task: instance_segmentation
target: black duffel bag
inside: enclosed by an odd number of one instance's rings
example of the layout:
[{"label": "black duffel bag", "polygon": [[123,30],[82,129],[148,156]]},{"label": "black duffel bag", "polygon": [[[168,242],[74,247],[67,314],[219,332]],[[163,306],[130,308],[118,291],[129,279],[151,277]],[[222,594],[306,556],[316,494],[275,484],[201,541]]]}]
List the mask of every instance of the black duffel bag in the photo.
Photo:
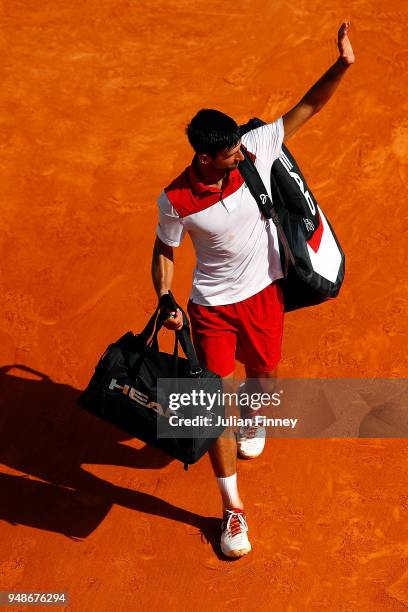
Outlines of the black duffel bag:
[{"label": "black duffel bag", "polygon": [[[172,393],[190,393],[194,389],[199,393],[212,393],[219,398],[222,394],[222,380],[218,375],[200,366],[191,339],[188,320],[184,311],[174,303],[183,314],[183,329],[175,333],[174,354],[160,352],[157,337],[167,315],[159,305],[143,331],[138,336],[129,331],[108,347],[100,359],[88,385],[78,400],[79,404],[93,414],[109,422],[131,435],[163,451],[184,463],[185,467],[196,462],[208,449],[226,427],[217,425],[218,416],[223,416],[222,401],[213,403],[210,408],[203,400],[199,405],[180,406],[176,411],[170,408]],[[170,416],[184,418],[207,417],[207,425],[170,426]],[[187,358],[178,357],[179,343]]]}]

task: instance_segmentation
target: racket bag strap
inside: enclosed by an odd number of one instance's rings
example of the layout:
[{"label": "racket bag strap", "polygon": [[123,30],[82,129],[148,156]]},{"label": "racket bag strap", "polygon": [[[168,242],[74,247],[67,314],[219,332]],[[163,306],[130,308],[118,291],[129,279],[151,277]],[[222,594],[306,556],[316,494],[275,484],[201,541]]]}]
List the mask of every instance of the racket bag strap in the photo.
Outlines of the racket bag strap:
[{"label": "racket bag strap", "polygon": [[259,174],[248,152],[245,147],[241,146],[241,151],[245,158],[239,164],[238,168],[258,206],[262,214],[267,218],[272,220],[276,228],[280,244],[284,252],[284,268],[283,272],[285,279],[288,275],[289,263],[295,264],[295,260],[282,226],[279,216]]}]

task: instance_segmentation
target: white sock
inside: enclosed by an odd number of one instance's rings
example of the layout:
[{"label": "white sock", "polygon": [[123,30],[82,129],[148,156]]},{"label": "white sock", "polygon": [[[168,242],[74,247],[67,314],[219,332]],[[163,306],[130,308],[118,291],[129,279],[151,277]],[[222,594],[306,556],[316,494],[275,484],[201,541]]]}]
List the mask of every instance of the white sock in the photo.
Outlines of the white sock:
[{"label": "white sock", "polygon": [[238,492],[237,483],[237,473],[227,477],[217,477],[217,482],[223,501],[224,507],[233,508],[242,508],[242,503]]}]

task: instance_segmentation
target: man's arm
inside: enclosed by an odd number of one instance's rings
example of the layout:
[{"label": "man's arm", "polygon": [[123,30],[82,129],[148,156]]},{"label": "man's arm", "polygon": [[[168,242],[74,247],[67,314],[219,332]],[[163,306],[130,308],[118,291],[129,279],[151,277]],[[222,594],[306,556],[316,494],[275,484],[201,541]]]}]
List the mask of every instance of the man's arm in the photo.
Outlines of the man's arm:
[{"label": "man's arm", "polygon": [[[168,292],[171,287],[174,273],[174,261],[173,248],[167,245],[157,237],[153,248],[152,267],[151,269],[153,284],[159,299]],[[180,330],[183,324],[183,319],[180,310],[176,312],[172,310],[168,310],[170,317],[164,322],[164,326],[172,330]]]},{"label": "man's arm", "polygon": [[350,26],[350,22],[344,22],[341,26],[338,32],[338,38],[339,58],[302,98],[300,102],[283,116],[284,130],[284,140],[293,135],[300,127],[323,107],[331,97],[337,88],[343,76],[350,66],[354,63],[355,59],[354,53],[348,37],[348,30]]},{"label": "man's arm", "polygon": [[166,294],[171,287],[174,271],[174,259],[173,248],[167,245],[157,237],[153,248],[152,267],[152,281],[159,300],[162,295]]}]

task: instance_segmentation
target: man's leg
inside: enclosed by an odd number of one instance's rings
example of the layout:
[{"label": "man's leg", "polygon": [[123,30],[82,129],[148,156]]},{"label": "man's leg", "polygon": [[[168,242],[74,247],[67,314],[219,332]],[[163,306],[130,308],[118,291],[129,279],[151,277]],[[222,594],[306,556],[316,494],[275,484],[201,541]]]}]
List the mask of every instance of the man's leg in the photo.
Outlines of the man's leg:
[{"label": "man's leg", "polygon": [[[252,393],[266,393],[271,394],[274,387],[277,367],[281,354],[281,348],[283,332],[284,307],[282,290],[278,282],[274,282],[258,293],[238,304],[237,308],[241,324],[237,342],[237,359],[245,364],[247,380],[241,391],[251,396]],[[257,425],[256,419],[252,419],[252,423],[245,427],[240,428],[237,434],[237,443],[239,456],[248,459],[259,456],[264,448],[266,436],[266,429],[261,425]],[[241,402],[242,416],[249,417],[261,414],[260,410],[255,411],[245,407],[244,402]]]},{"label": "man's leg", "polygon": [[[248,554],[252,548],[247,536],[248,528],[243,503],[238,491],[237,482],[237,446],[234,431],[228,426],[223,433],[210,448],[209,453],[212,465],[221,495],[223,508],[223,520],[221,530],[221,550],[225,556],[236,558]],[[223,386],[224,392],[232,393],[236,391],[236,383],[232,384],[234,379],[232,374],[223,378]]]},{"label": "man's leg", "polygon": [[[234,433],[231,428],[226,428],[222,435],[210,446],[209,453],[212,466],[221,496],[223,511],[223,518],[221,534],[221,549],[224,555],[231,557],[240,557],[252,550],[247,535],[248,528],[243,508],[243,503],[237,488],[237,447]],[[194,304],[190,301],[188,307],[192,327],[194,344],[201,364],[222,377],[224,392],[233,394],[236,390],[233,375],[235,364],[236,338],[237,331],[231,323],[231,316],[228,306],[208,307]]]},{"label": "man's leg", "polygon": [[[243,509],[243,503],[238,491],[237,484],[237,448],[236,439],[233,431],[228,427],[209,449],[209,454],[212,466],[222,498],[223,510],[227,509],[238,508]],[[233,374],[222,378],[224,392],[232,393],[236,391],[236,385],[233,385]]]},{"label": "man's leg", "polygon": [[240,427],[237,433],[237,447],[239,458],[248,459],[252,459],[258,457],[262,452],[264,448],[266,440],[266,431],[265,427],[257,423],[255,417],[264,414],[266,406],[251,406],[251,398],[252,394],[266,393],[270,396],[273,394],[276,382],[277,367],[270,371],[258,371],[246,366],[246,381],[240,390],[249,396],[249,402],[241,406],[241,417],[251,419],[250,424]]},{"label": "man's leg", "polygon": [[[249,367],[245,367],[246,377],[246,381],[245,386],[250,394],[252,388],[256,392],[266,393],[270,396],[276,391],[276,380],[278,368],[277,367],[270,371],[265,372],[254,370]],[[263,414],[263,408],[261,407],[254,410],[249,409],[246,413],[253,414]]]}]

